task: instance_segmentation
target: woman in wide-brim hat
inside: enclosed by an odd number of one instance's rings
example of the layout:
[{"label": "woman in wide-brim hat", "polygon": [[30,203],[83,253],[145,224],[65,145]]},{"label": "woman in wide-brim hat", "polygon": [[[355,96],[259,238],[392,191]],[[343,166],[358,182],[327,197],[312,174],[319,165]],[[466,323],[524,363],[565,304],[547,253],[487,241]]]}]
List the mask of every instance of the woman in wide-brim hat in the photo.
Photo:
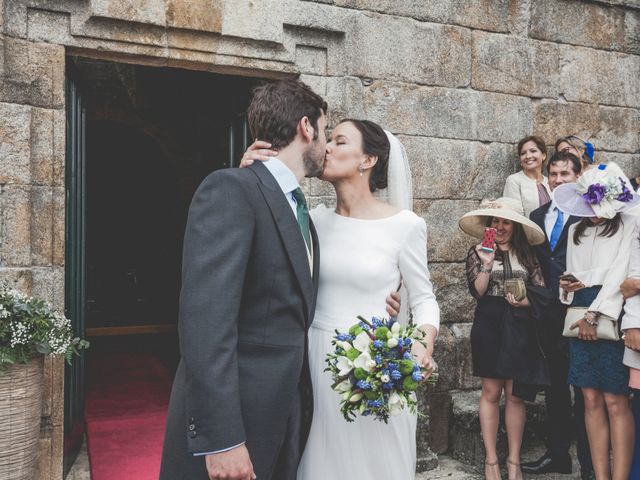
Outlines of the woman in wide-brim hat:
[{"label": "woman in wide-brim hat", "polygon": [[[511,198],[502,198],[482,203],[479,209],[467,213],[459,221],[460,228],[466,233],[477,238],[482,238],[486,227],[496,228],[496,238],[493,252],[484,251],[479,244],[470,248],[466,262],[466,271],[470,292],[478,300],[471,335],[473,373],[482,379],[482,392],[480,402],[480,418],[486,455],[485,464],[485,477],[493,480],[501,478],[496,447],[499,414],[498,404],[504,390],[506,398],[506,412],[509,449],[508,464],[509,478],[523,478],[519,467],[520,451],[525,420],[525,407],[522,399],[514,395],[514,379],[527,378],[531,384],[541,384],[546,380],[531,373],[544,361],[540,351],[536,347],[535,335],[531,327],[530,317],[532,299],[530,286],[544,287],[543,277],[532,246],[544,242],[546,236],[539,226],[524,216],[521,203]],[[527,286],[527,296],[518,301],[512,293],[505,293],[505,279],[521,279]],[[516,316],[521,320],[519,328],[526,327],[525,331],[514,329],[505,324]],[[515,333],[508,336],[507,331]]]},{"label": "woman in wide-brim hat", "polygon": [[[570,227],[567,254],[567,269],[578,281],[560,281],[560,301],[574,307],[587,307],[587,312],[582,319],[574,323],[573,328],[578,330],[578,338],[571,338],[568,383],[582,389],[585,403],[585,421],[596,478],[628,479],[633,449],[634,424],[629,402],[629,370],[623,363],[624,342],[597,339],[597,323],[621,318],[624,301],[619,286],[627,278],[632,241],[638,218],[630,213],[640,204],[640,197],[633,193],[629,180],[615,163],[601,164],[585,172],[576,183],[562,185],[555,189],[554,197],[559,209],[568,214],[585,218]],[[613,451],[613,476],[611,476],[609,443]]]}]

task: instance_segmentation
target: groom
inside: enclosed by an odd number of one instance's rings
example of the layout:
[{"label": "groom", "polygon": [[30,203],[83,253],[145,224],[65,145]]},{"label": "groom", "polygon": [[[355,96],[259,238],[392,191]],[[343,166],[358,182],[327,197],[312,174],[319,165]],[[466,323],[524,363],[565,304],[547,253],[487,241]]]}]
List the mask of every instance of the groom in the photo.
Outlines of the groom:
[{"label": "groom", "polygon": [[266,163],[258,162],[247,169],[227,169],[214,172],[205,179],[195,194],[190,208],[184,243],[182,285],[180,300],[179,330],[181,357],[171,394],[160,476],[160,480],[255,479],[293,480],[310,426],[312,407],[311,387],[307,359],[307,330],[312,320],[316,299],[319,259],[317,238],[299,182],[304,178],[322,174],[326,143],[326,102],[301,81],[287,80],[266,84],[256,89],[248,111],[249,124],[254,138],[268,139],[279,155]]}]

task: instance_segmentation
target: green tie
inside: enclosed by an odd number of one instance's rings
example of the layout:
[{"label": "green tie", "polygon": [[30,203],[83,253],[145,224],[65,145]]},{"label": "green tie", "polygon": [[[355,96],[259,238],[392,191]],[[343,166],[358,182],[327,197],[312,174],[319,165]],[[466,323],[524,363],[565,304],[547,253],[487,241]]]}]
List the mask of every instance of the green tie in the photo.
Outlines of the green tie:
[{"label": "green tie", "polygon": [[297,204],[297,221],[309,252],[311,252],[310,223],[309,225],[309,214],[304,194],[299,187],[292,191],[292,192]]}]

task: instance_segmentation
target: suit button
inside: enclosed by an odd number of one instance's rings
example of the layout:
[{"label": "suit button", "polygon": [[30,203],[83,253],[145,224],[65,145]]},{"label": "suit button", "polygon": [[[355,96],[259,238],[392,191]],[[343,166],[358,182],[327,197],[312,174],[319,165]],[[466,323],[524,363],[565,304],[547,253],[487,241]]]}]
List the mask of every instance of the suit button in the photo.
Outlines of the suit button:
[{"label": "suit button", "polygon": [[191,424],[195,423],[195,421],[194,417],[190,417],[189,419],[189,423]]},{"label": "suit button", "polygon": [[192,431],[196,430],[195,429],[195,425],[194,424],[190,424],[189,426],[189,430]]},{"label": "suit button", "polygon": [[197,436],[197,432],[194,430],[193,430],[189,432],[189,436],[192,438],[195,438]]}]

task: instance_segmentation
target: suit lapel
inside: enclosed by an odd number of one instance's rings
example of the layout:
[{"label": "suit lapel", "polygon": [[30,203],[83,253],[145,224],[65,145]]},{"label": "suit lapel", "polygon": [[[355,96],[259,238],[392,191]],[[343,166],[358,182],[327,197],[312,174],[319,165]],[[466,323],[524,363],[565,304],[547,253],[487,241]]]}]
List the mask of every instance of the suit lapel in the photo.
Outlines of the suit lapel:
[{"label": "suit lapel", "polygon": [[312,280],[313,284],[313,299],[309,316],[310,320],[313,316],[313,313],[315,309],[316,302],[319,283],[320,265],[320,249],[318,237],[317,232],[314,225],[312,221],[310,221],[310,225],[313,248],[314,255],[313,256],[313,276]]},{"label": "suit lapel", "polygon": [[[274,178],[264,165],[257,162],[249,168],[262,180],[259,186],[273,217],[288,255],[291,265],[300,285],[306,305],[307,319],[308,324],[309,312],[312,304],[314,293],[314,286],[312,280],[307,253],[307,249],[298,224],[287,199]],[[314,260],[320,255],[316,248]]]},{"label": "suit lapel", "polygon": [[539,226],[545,234],[545,240],[544,244],[546,248],[550,251],[551,249],[548,236],[547,236],[544,219],[549,208],[551,203],[549,202],[542,207],[534,211],[530,216],[531,220]]}]

